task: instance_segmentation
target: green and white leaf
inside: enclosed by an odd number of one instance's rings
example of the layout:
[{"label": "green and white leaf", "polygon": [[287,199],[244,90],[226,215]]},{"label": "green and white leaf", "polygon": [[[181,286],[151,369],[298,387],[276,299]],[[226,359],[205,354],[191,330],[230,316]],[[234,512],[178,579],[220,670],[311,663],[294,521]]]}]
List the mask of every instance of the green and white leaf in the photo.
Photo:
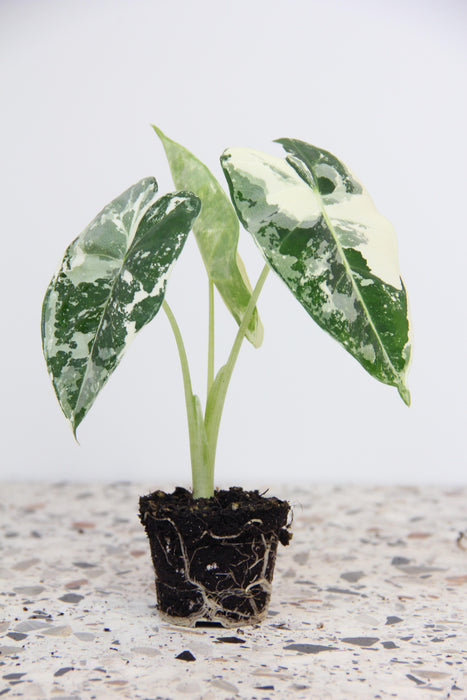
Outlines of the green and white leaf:
[{"label": "green and white leaf", "polygon": [[410,358],[411,338],[406,292],[399,273],[396,236],[393,227],[377,210],[367,192],[347,167],[330,153],[297,140],[281,139],[281,143],[290,154],[286,160],[248,149],[238,148],[227,150],[221,160],[236,210],[245,227],[254,237],[267,261],[317,323],[343,345],[372,376],[385,383],[397,387],[405,403],[410,404],[410,395],[406,385],[406,375]]},{"label": "green and white leaf", "polygon": [[42,310],[42,338],[44,355],[58,400],[75,433],[81,422],[137,332],[154,317],[162,304],[169,274],[182,249],[200,206],[198,198],[191,193],[177,192],[156,199],[157,185],[154,178],[146,178],[137,183],[107,205],[68,248],[60,265],[46,292]]},{"label": "green and white leaf", "polygon": [[[209,277],[216,286],[227,307],[239,325],[245,312],[252,290],[244,265],[238,253],[239,223],[232,205],[220,184],[207,167],[185,148],[167,137],[157,127],[153,126],[165,149],[174,182],[176,187],[194,192],[200,199],[202,204],[200,214],[192,227]],[[263,328],[256,308],[247,329],[246,336],[255,347],[259,347],[263,339]]]}]

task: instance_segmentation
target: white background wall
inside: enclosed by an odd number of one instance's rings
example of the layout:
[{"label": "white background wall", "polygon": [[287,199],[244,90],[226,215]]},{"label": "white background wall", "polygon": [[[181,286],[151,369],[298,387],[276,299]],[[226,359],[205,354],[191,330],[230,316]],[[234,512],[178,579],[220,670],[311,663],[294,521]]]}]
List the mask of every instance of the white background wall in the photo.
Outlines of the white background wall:
[{"label": "white background wall", "polygon": [[[414,405],[407,410],[394,390],[375,381],[309,318],[282,283],[270,276],[259,302],[266,338],[259,352],[245,346],[237,366],[222,425],[217,467],[218,483],[264,483],[288,479],[466,483],[466,229],[467,171],[466,32],[467,6],[463,0],[288,0],[185,1],[139,0],[1,0],[0,9],[1,111],[1,370],[1,477],[29,479],[140,478],[155,486],[169,480],[185,484],[189,481],[188,443],[178,359],[167,320],[162,313],[137,338],[82,425],[77,446],[55,399],[41,353],[39,321],[43,293],[67,245],[108,201],[144,175],[156,175],[162,192],[173,188],[162,149],[149,126],[151,121],[202,158],[223,182],[218,158],[225,146],[248,146],[280,154],[272,139],[287,135],[307,140],[334,152],[355,171],[398,232],[401,267],[410,296],[415,335],[414,359],[409,381]],[[207,289],[197,248],[189,243],[169,283],[168,298],[184,332],[197,392],[204,396]],[[225,357],[236,328],[219,303],[219,361]],[[263,261],[244,231],[239,249],[254,280]]]}]

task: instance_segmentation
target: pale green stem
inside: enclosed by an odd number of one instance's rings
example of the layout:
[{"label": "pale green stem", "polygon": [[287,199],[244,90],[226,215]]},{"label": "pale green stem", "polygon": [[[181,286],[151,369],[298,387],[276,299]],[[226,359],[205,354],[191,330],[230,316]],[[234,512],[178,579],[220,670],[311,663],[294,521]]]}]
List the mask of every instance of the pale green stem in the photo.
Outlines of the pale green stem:
[{"label": "pale green stem", "polygon": [[181,333],[174,315],[167,302],[164,300],[162,305],[163,309],[167,316],[173,331],[179,354],[182,371],[185,395],[187,410],[187,414],[190,414],[192,410],[190,407],[192,402],[192,397],[193,395],[189,367],[186,353]]},{"label": "pale green stem", "polygon": [[215,387],[216,393],[212,409],[206,412],[205,422],[206,424],[206,433],[209,451],[209,471],[213,481],[215,459],[220,423],[226,396],[229,384],[239,352],[259,296],[269,272],[270,267],[266,264],[263,269],[252,293],[226,364],[221,369],[219,375],[219,385]]},{"label": "pale green stem", "polygon": [[[193,494],[195,498],[212,496],[214,491],[214,464],[221,417],[229,384],[243,340],[245,336],[259,296],[269,272],[269,266],[265,265],[252,293],[236,336],[227,362],[220,370],[215,380],[211,378],[204,422],[199,399],[193,395],[188,362],[180,330],[173,314],[167,302],[163,301],[163,308],[168,318],[174,334],[180,358],[183,378],[190,442],[193,485]],[[214,373],[214,345],[213,294],[210,293],[210,312],[209,351],[211,355],[208,361],[208,376]]]},{"label": "pale green stem", "polygon": [[182,371],[189,434],[193,489],[193,496],[198,497],[210,497],[213,492],[213,485],[207,465],[207,447],[202,414],[198,398],[193,395],[189,367],[186,353],[181,333],[173,313],[164,299],[163,307],[172,328],[175,338],[179,354]]},{"label": "pale green stem", "polygon": [[211,279],[209,281],[209,319],[208,342],[208,360],[207,383],[207,395],[208,395],[214,380],[215,346],[215,338],[214,331],[215,333],[214,316],[214,285]]}]

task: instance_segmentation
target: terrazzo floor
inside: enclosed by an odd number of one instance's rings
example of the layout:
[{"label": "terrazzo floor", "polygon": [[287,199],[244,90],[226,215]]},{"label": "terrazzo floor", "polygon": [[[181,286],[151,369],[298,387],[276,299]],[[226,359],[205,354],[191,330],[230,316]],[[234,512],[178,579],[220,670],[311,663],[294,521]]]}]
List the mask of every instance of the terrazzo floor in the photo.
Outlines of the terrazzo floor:
[{"label": "terrazzo floor", "polygon": [[156,610],[152,568],[146,537],[137,517],[137,498],[152,488],[142,484],[0,483],[0,697],[69,700],[126,698],[152,700],[304,699],[389,698],[416,699],[467,698],[467,527],[466,488],[339,486],[275,487],[270,493],[293,503],[293,540],[287,548],[280,547],[269,614],[263,625],[229,630],[218,628],[181,629],[160,621]]}]

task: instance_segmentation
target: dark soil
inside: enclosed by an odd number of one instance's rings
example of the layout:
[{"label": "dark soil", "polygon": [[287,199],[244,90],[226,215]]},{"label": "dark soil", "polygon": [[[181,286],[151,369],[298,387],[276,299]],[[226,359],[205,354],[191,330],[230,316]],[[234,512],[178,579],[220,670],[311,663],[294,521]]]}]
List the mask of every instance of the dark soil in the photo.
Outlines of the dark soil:
[{"label": "dark soil", "polygon": [[191,626],[204,620],[221,622],[225,627],[258,622],[267,612],[278,542],[287,545],[291,537],[287,524],[290,507],[286,501],[260,495],[258,491],[245,491],[237,486],[227,490],[218,490],[210,499],[195,499],[187,489],[178,488],[170,495],[159,490],[140,499],[140,517],[150,540],[151,553],[156,575],[156,587],[159,610],[172,621]]}]

